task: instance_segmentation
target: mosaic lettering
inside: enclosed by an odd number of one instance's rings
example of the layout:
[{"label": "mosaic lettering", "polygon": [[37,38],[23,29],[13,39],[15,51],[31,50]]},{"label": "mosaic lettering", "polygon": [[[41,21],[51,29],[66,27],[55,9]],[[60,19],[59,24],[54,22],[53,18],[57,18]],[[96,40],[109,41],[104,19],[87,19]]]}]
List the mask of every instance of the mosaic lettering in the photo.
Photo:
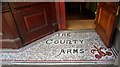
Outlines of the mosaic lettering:
[{"label": "mosaic lettering", "polygon": [[64,40],[60,40],[48,39],[50,40],[46,40],[46,44],[84,44],[84,40],[80,39],[82,40],[66,40],[62,39]]},{"label": "mosaic lettering", "polygon": [[63,54],[80,54],[85,53],[85,49],[79,48],[70,48],[72,49],[68,48],[70,49],[61,49],[58,55],[56,56],[59,56]]},{"label": "mosaic lettering", "polygon": [[58,34],[56,35],[58,36],[71,36],[71,33],[60,33]]}]

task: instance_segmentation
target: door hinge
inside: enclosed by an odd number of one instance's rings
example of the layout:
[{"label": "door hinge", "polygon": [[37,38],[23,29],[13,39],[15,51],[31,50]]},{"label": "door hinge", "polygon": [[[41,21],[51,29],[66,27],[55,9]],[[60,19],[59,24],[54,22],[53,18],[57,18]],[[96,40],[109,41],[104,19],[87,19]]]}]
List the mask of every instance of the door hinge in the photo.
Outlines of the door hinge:
[{"label": "door hinge", "polygon": [[116,14],[116,16],[118,16],[120,8],[120,6],[118,6]]}]

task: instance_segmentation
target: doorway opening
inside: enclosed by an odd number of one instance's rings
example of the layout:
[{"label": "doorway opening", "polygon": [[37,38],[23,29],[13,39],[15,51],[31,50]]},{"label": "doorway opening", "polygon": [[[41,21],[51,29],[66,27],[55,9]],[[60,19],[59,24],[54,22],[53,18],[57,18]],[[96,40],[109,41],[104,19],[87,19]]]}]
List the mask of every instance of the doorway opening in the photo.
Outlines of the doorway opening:
[{"label": "doorway opening", "polygon": [[66,18],[66,22],[67,24],[66,25],[67,29],[73,29],[71,30],[76,29],[88,29],[95,28],[95,23],[94,25],[95,20],[94,22],[95,18],[95,14],[97,7],[97,3],[95,2],[65,2],[65,6]]}]

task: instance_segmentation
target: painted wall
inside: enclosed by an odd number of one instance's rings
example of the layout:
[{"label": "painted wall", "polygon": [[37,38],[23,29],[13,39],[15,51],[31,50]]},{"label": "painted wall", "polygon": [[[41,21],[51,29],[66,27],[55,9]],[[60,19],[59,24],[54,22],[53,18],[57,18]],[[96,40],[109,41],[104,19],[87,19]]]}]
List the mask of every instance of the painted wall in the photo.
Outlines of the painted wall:
[{"label": "painted wall", "polygon": [[113,40],[112,45],[114,45],[114,46],[118,53],[119,51],[120,53],[119,48],[120,50],[120,10],[119,13],[116,23],[117,21],[117,25],[113,36]]}]

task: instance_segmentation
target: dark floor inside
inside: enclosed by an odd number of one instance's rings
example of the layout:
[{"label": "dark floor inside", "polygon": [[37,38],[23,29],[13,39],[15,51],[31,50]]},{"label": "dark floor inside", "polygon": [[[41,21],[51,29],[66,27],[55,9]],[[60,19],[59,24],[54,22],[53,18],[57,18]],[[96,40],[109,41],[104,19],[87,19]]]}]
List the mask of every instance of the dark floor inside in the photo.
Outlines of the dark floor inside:
[{"label": "dark floor inside", "polygon": [[82,3],[84,2],[66,2],[65,5],[66,17],[67,29],[72,30],[88,29],[94,29],[95,27],[95,23],[94,25],[95,20],[94,22],[95,18],[96,7],[96,3],[92,3],[86,2]]},{"label": "dark floor inside", "polygon": [[95,19],[95,14],[93,13],[91,7],[90,9],[90,4],[86,2],[87,3],[75,2],[66,2],[65,5],[66,13],[67,15],[66,16],[67,20],[90,20]]}]

